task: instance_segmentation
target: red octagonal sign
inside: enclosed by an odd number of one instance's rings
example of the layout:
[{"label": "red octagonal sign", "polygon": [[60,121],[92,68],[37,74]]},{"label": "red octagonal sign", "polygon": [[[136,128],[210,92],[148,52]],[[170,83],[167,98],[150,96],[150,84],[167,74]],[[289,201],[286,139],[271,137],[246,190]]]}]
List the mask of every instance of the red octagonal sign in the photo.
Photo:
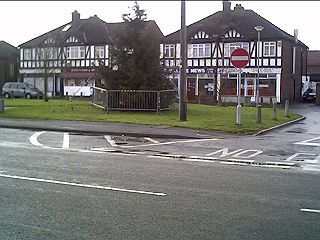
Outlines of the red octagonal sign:
[{"label": "red octagonal sign", "polygon": [[248,64],[249,60],[249,55],[247,51],[245,49],[241,48],[238,48],[234,50],[231,55],[231,63],[234,67],[238,68],[242,68],[246,66]]}]

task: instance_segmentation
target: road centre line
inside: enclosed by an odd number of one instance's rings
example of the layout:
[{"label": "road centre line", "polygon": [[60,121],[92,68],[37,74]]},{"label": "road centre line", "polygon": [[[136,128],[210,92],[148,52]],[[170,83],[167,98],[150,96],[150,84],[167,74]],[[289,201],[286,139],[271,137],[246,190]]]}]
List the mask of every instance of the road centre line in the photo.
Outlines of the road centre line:
[{"label": "road centre line", "polygon": [[128,148],[143,147],[150,146],[167,145],[181,143],[187,143],[198,142],[211,141],[215,141],[220,139],[212,138],[214,139],[195,139],[189,140],[175,141],[159,143],[146,144],[142,145],[128,146],[122,146],[120,147]]},{"label": "road centre line", "polygon": [[108,190],[114,191],[123,192],[133,193],[150,195],[161,196],[166,196],[166,194],[165,193],[155,192],[136,190],[119,188],[101,186],[97,185],[81,184],[77,183],[73,183],[61,181],[52,180],[35,178],[18,176],[13,175],[1,174],[0,173],[0,177],[14,179],[30,181],[37,182],[50,183],[54,184],[71,186],[87,188],[95,189]]},{"label": "road centre line", "polygon": [[320,210],[310,209],[300,209],[301,212],[305,212],[316,213],[320,213]]},{"label": "road centre line", "polygon": [[70,140],[69,133],[68,132],[64,132],[63,143],[62,148],[64,149],[68,149],[69,148]]}]

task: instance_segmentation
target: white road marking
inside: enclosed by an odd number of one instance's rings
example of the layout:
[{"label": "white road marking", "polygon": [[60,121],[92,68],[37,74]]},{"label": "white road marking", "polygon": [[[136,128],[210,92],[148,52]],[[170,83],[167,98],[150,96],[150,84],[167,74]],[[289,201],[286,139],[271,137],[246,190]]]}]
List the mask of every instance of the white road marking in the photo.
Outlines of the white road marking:
[{"label": "white road marking", "polygon": [[172,158],[168,157],[159,156],[150,155],[146,157],[151,158],[155,158],[166,159],[170,159]]},{"label": "white road marking", "polygon": [[195,162],[212,163],[216,163],[217,162],[213,160],[199,159],[194,159],[189,158],[185,159],[179,159],[179,161]]},{"label": "white road marking", "polygon": [[161,142],[158,141],[148,137],[145,137],[143,138],[151,142],[157,144]]},{"label": "white road marking", "polygon": [[111,137],[112,136],[106,135],[104,136],[107,141],[108,141],[110,145],[114,147],[119,146],[115,143],[116,142],[112,140]]},{"label": "white road marking", "polygon": [[[301,155],[314,156],[316,156],[316,154],[310,153],[296,153],[284,160],[285,161],[291,161],[295,158],[296,158]],[[306,160],[311,160],[309,159],[303,159]]]},{"label": "white road marking", "polygon": [[231,158],[226,160],[236,162],[243,163],[253,163],[256,161],[254,160],[241,159],[237,159]]},{"label": "white road marking", "polygon": [[319,139],[320,139],[320,137],[316,137],[316,138],[309,139],[299,142],[293,143],[299,145],[314,146],[320,146],[320,143],[313,143],[311,142]]},{"label": "white road marking", "polygon": [[63,141],[62,149],[63,148],[64,149],[68,149],[69,147],[70,140],[69,133],[68,132],[64,132]]},{"label": "white road marking", "polygon": [[320,213],[320,210],[310,209],[300,209],[301,212],[309,212],[316,213]]},{"label": "white road marking", "polygon": [[[258,150],[246,150],[239,152],[233,155],[233,157],[237,157],[248,158],[252,158],[262,153],[264,151]],[[250,155],[246,156],[239,156],[247,153],[249,152],[254,152]]]},{"label": "white road marking", "polygon": [[166,145],[168,145],[180,143],[188,143],[197,142],[212,141],[219,140],[217,139],[194,139],[190,140],[175,141],[159,143],[146,144],[142,145],[128,146],[123,146],[121,147],[128,148],[142,147],[149,146]]},{"label": "white road marking", "polygon": [[124,192],[134,193],[151,195],[162,196],[166,196],[166,194],[164,193],[136,190],[119,188],[109,187],[95,185],[83,184],[66,182],[53,180],[43,179],[27,177],[17,176],[14,175],[0,174],[0,177],[15,179],[22,180],[38,182],[48,183],[71,186],[87,188],[98,189],[115,191]]},{"label": "white road marking", "polygon": [[247,166],[249,165],[245,163],[235,162],[228,162],[222,161],[219,163],[223,164],[232,165],[236,165]]},{"label": "white road marking", "polygon": [[216,154],[221,152],[221,153],[220,157],[224,157],[226,156],[235,154],[243,150],[244,149],[239,149],[232,152],[228,152],[228,148],[225,148],[218,150],[214,152],[207,154],[205,155],[208,156],[214,155]]},{"label": "white road marking", "polygon": [[279,165],[284,166],[282,165],[287,166],[295,166],[295,163],[281,162],[267,161],[264,163],[268,164]]},{"label": "white road marking", "polygon": [[32,135],[29,139],[29,140],[34,146],[43,147],[43,144],[39,143],[37,139],[41,134],[45,133],[45,131],[41,131],[43,132],[37,132]]}]

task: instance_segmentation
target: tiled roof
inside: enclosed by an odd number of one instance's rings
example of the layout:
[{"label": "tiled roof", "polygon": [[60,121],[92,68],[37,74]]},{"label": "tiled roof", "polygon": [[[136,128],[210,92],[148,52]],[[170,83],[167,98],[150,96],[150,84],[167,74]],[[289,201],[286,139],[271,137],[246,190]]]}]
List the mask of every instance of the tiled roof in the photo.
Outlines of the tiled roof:
[{"label": "tiled roof", "polygon": [[[261,34],[261,39],[286,39],[294,41],[294,37],[279,28],[253,11],[251,10],[247,10],[241,7],[236,7],[235,10],[223,11],[219,11],[207,17],[188,26],[187,27],[187,40],[194,34],[201,29],[211,36],[215,39],[219,38],[220,36],[228,30],[231,29],[235,30],[241,34],[247,39],[253,40],[257,38],[257,31],[255,30],[255,26],[263,26],[264,28]],[[167,43],[180,41],[180,30],[168,35],[163,38],[163,42]],[[306,45],[299,41],[299,43],[307,47]]]},{"label": "tiled roof", "polygon": [[[78,24],[75,25],[71,22],[70,22],[55,29],[31,40],[18,46],[21,48],[38,46],[44,42],[47,38],[51,38],[55,40],[58,44],[62,43],[72,35],[82,43],[87,44],[110,44],[112,41],[112,37],[116,31],[124,28],[126,23],[125,22],[113,23],[107,23],[102,20],[96,16],[94,16],[87,19],[81,19]],[[162,39],[163,35],[157,25],[154,21],[150,20],[151,21],[146,21],[146,26],[154,28],[158,28],[159,36]],[[68,30],[68,25],[72,25],[71,26]],[[65,32],[63,29],[67,29]]]},{"label": "tiled roof", "polygon": [[18,54],[19,52],[17,48],[4,41],[0,41],[0,57],[7,57],[13,54]]}]

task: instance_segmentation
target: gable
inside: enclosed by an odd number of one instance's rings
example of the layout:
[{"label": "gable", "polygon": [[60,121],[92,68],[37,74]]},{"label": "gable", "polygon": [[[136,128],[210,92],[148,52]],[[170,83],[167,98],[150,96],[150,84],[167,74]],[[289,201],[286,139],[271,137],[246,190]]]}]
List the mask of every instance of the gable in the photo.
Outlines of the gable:
[{"label": "gable", "polygon": [[192,35],[190,39],[207,39],[211,38],[205,31],[201,30],[198,31],[198,32],[193,35]]},{"label": "gable", "polygon": [[231,38],[244,38],[242,34],[241,34],[235,30],[233,29],[231,29],[227,31],[223,34],[222,33],[222,38],[226,39]]},{"label": "gable", "polygon": [[67,43],[76,43],[80,42],[77,38],[71,35],[72,36],[70,36],[64,41]]}]

